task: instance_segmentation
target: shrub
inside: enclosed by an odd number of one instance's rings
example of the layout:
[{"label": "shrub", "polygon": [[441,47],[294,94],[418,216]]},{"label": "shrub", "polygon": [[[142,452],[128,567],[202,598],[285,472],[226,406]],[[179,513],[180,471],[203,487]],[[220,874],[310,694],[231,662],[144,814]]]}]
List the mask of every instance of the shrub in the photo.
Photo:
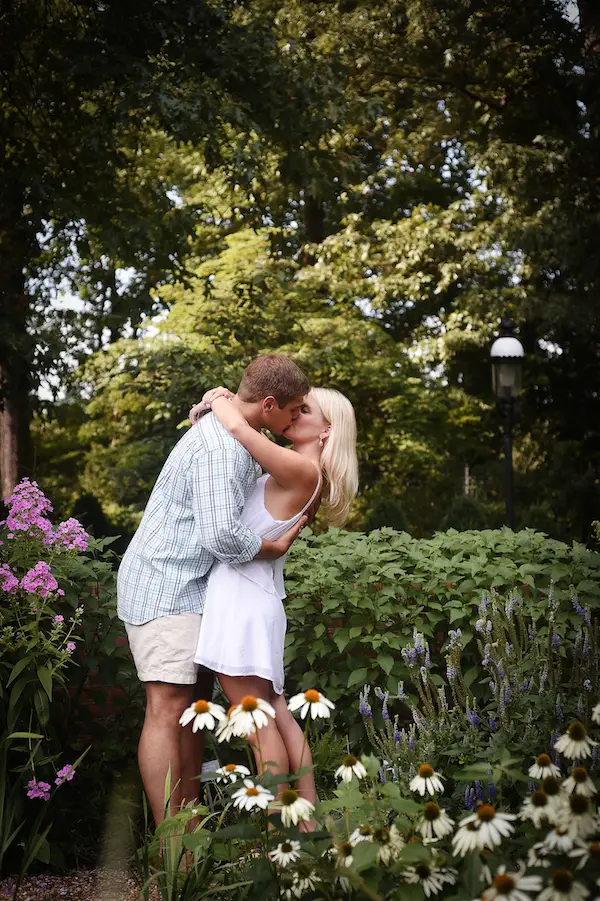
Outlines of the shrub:
[{"label": "shrub", "polygon": [[[105,665],[98,667],[98,657],[110,661],[115,652],[115,635],[110,628],[114,612],[114,570],[105,541],[91,540],[78,521],[72,518],[54,527],[48,517],[53,507],[36,484],[24,478],[8,501],[8,515],[0,534],[0,589],[2,596],[0,618],[0,869],[5,855],[12,850],[12,866],[28,864],[35,858],[61,864],[60,841],[49,843],[53,836],[46,824],[51,813],[55,819],[71,806],[68,801],[82,774],[72,783],[75,758],[81,759],[93,737],[93,729],[81,733],[80,702],[89,685],[91,672],[101,672]],[[70,819],[72,830],[75,823],[89,820],[90,808],[80,796],[77,816]],[[116,674],[114,664],[110,674],[101,674],[112,685]],[[62,799],[58,806],[53,803],[56,794]]]},{"label": "shrub", "polygon": [[531,614],[539,613],[545,605],[552,584],[558,610],[573,624],[577,618],[570,602],[574,591],[581,605],[595,611],[600,603],[600,555],[576,543],[570,546],[527,529],[517,533],[506,529],[439,533],[430,539],[417,539],[385,528],[369,535],[332,530],[320,536],[306,531],[293,547],[286,567],[288,632],[286,646],[288,681],[305,689],[318,684],[331,699],[342,702],[340,716],[350,730],[351,741],[357,741],[363,732],[346,700],[365,683],[377,684],[393,693],[399,681],[409,680],[409,672],[400,650],[409,643],[415,627],[432,642],[432,649],[442,645],[450,628],[463,630],[463,664],[466,671],[477,664],[478,652],[472,622],[483,591],[518,589],[524,596],[524,604]]}]

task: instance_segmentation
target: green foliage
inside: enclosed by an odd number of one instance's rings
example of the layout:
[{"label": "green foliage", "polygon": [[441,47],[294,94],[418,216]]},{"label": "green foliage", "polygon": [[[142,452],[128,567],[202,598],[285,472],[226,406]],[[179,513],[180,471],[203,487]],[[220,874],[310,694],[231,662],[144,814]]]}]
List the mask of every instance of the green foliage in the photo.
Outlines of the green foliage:
[{"label": "green foliage", "polygon": [[317,687],[343,707],[339,714],[350,729],[352,742],[361,735],[348,699],[365,683],[376,684],[393,694],[399,681],[410,677],[400,650],[409,643],[415,627],[437,647],[442,644],[449,629],[461,629],[464,637],[463,662],[467,670],[480,658],[472,627],[472,610],[480,602],[482,592],[518,590],[524,592],[529,611],[541,614],[551,587],[561,608],[577,619],[571,609],[571,594],[574,589],[582,606],[596,610],[600,604],[600,555],[577,544],[569,546],[528,529],[517,533],[505,529],[439,533],[431,539],[416,539],[386,528],[367,535],[334,530],[315,536],[305,530],[292,549],[286,567],[288,629],[285,658],[289,680],[303,689]]},{"label": "green foliage", "polygon": [[440,524],[440,531],[446,531],[449,529],[454,529],[458,531],[479,530],[484,530],[489,524],[485,508],[474,496],[462,494],[456,496],[453,500],[451,506]]}]

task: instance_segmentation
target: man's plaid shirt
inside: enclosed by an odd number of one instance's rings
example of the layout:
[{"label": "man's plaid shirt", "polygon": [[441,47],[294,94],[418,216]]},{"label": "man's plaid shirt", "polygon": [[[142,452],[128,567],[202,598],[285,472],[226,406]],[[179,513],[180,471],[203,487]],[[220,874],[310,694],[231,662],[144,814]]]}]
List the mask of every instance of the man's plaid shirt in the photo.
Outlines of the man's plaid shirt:
[{"label": "man's plaid shirt", "polygon": [[252,560],[261,548],[261,539],[240,522],[240,514],[261,470],[246,449],[209,413],[185,433],[168,457],[154,487],[140,525],[124,556],[119,569],[117,587],[119,618],[129,623],[138,625],[162,616],[187,612],[202,613],[209,572],[215,560],[242,563]]}]

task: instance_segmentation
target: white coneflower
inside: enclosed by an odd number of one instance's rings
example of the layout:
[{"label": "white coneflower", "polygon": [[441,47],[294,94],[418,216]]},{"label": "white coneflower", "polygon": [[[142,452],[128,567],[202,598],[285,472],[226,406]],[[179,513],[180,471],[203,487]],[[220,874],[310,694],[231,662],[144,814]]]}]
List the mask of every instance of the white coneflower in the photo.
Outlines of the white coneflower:
[{"label": "white coneflower", "polygon": [[231,720],[234,724],[235,728],[243,730],[245,732],[250,732],[252,728],[257,729],[261,728],[267,725],[270,717],[274,719],[276,715],[274,708],[267,702],[262,699],[249,695],[242,698],[240,704],[234,706],[233,710],[229,714]]},{"label": "white coneflower", "polygon": [[571,759],[579,759],[586,758],[591,755],[593,747],[598,743],[590,738],[584,725],[581,722],[577,721],[570,724],[566,732],[555,742],[554,747],[558,752]]},{"label": "white coneflower", "polygon": [[546,888],[538,895],[537,901],[583,901],[589,895],[589,891],[583,884],[576,882],[571,871],[566,869],[558,869],[553,871],[550,881]]},{"label": "white coneflower", "polygon": [[[481,804],[475,813],[463,819],[459,824],[459,828],[452,840],[455,852],[463,855],[474,847],[481,850],[485,848],[491,849],[501,844],[503,838],[511,835],[514,830],[512,821],[516,819],[516,815],[496,811],[495,807],[489,804]],[[475,831],[468,828],[475,826]]]},{"label": "white coneflower", "polygon": [[434,801],[429,801],[424,806],[423,813],[418,823],[417,827],[423,838],[424,843],[428,843],[433,842],[450,834],[453,830],[454,820],[450,818],[444,810]]},{"label": "white coneflower", "polygon": [[281,817],[283,825],[287,827],[292,823],[295,825],[300,821],[310,820],[314,809],[314,805],[306,799],[300,797],[298,793],[293,789],[287,789],[283,791],[279,800],[281,805]]},{"label": "white coneflower", "polygon": [[573,793],[584,795],[586,797],[591,797],[596,794],[596,790],[594,782],[589,776],[587,769],[583,766],[578,766],[573,768],[570,775],[563,783],[563,790],[570,794]]},{"label": "white coneflower", "polygon": [[373,841],[380,845],[377,856],[378,860],[387,865],[392,861],[397,859],[405,844],[402,836],[394,824],[390,827],[380,827],[374,830]]},{"label": "white coneflower", "polygon": [[588,798],[584,795],[572,794],[565,799],[563,796],[563,802],[557,814],[557,823],[568,831],[569,835],[574,839],[579,838],[584,839],[596,832],[596,822],[593,809]]},{"label": "white coneflower", "polygon": [[551,866],[551,862],[547,856],[551,853],[542,841],[529,848],[528,855],[527,865],[532,868],[547,867]]},{"label": "white coneflower", "polygon": [[193,721],[192,728],[193,732],[206,728],[212,731],[215,727],[216,721],[224,719],[226,715],[224,709],[220,706],[204,700],[198,700],[185,709],[179,720],[179,724],[184,727]]},{"label": "white coneflower", "polygon": [[214,771],[217,776],[217,781],[222,782],[228,782],[235,783],[239,777],[246,777],[250,775],[250,771],[246,766],[235,764],[227,764]]},{"label": "white coneflower", "polygon": [[549,852],[561,854],[566,853],[572,849],[574,844],[574,838],[569,832],[568,828],[559,824],[547,834],[541,843],[544,849]]},{"label": "white coneflower", "polygon": [[536,789],[523,804],[519,814],[520,818],[530,820],[536,828],[540,828],[544,823],[554,824],[556,821],[556,814],[557,806],[556,802],[551,799],[546,792],[541,789]]},{"label": "white coneflower", "polygon": [[291,886],[284,890],[283,896],[286,901],[291,901],[294,899],[300,898],[309,891],[314,891],[320,882],[319,878],[314,871],[305,874],[297,873],[294,874]]},{"label": "white coneflower", "polygon": [[374,830],[369,824],[362,824],[354,830],[350,836],[349,840],[352,845],[355,845],[363,841],[372,841],[373,839]]},{"label": "white coneflower", "polygon": [[539,892],[542,887],[542,878],[537,875],[527,876],[524,865],[521,865],[519,871],[507,872],[507,865],[500,865],[492,881],[492,885],[481,894],[481,901],[492,901],[499,897],[504,901],[531,901],[528,892]]},{"label": "white coneflower", "polygon": [[423,798],[426,792],[432,796],[437,792],[441,793],[444,789],[442,781],[442,777],[439,773],[435,772],[433,767],[429,763],[424,763],[419,766],[417,774],[412,780],[409,787],[411,791],[418,792]]},{"label": "white coneflower", "polygon": [[591,717],[593,722],[600,725],[600,702],[598,702],[592,710]]},{"label": "white coneflower", "polygon": [[248,779],[244,779],[244,787],[239,789],[233,793],[232,797],[234,805],[242,810],[249,810],[257,806],[263,809],[267,809],[269,802],[274,801],[274,796],[270,791]]},{"label": "white coneflower", "polygon": [[549,776],[560,778],[560,770],[552,761],[549,755],[545,753],[542,753],[537,756],[533,765],[529,768],[528,773],[529,776],[535,779],[543,779]]},{"label": "white coneflower", "polygon": [[352,866],[353,858],[353,845],[349,842],[343,842],[334,849],[336,859],[335,862],[336,867],[348,867]]},{"label": "white coneflower", "polygon": [[410,884],[419,884],[427,898],[437,894],[444,889],[444,884],[455,885],[457,878],[457,871],[450,868],[440,868],[430,863],[421,862],[413,866],[407,867],[402,874],[406,882]]},{"label": "white coneflower", "polygon": [[325,718],[330,718],[330,710],[335,709],[335,705],[316,689],[310,689],[292,697],[288,703],[288,709],[293,712],[300,709],[300,715],[301,719],[305,718],[309,712],[313,720],[318,717]]},{"label": "white coneflower", "polygon": [[270,852],[268,856],[272,861],[281,866],[285,867],[294,862],[300,857],[300,850],[301,846],[299,841],[293,840],[286,840],[278,845],[275,849]]},{"label": "white coneflower", "polygon": [[225,719],[220,722],[215,733],[218,742],[230,741],[234,737],[246,738],[256,732],[256,726],[252,721],[247,725],[244,721],[236,720],[234,715],[238,709],[238,705],[232,705],[228,710]]},{"label": "white coneflower", "polygon": [[335,771],[335,777],[339,779],[340,777],[345,783],[350,783],[354,775],[359,779],[366,777],[367,772],[363,764],[353,755],[348,754],[344,758],[343,764]]},{"label": "white coneflower", "polygon": [[575,842],[576,847],[568,852],[568,856],[576,860],[578,859],[577,869],[583,869],[591,859],[597,864],[600,863],[600,840],[595,840],[587,842],[577,839]]}]

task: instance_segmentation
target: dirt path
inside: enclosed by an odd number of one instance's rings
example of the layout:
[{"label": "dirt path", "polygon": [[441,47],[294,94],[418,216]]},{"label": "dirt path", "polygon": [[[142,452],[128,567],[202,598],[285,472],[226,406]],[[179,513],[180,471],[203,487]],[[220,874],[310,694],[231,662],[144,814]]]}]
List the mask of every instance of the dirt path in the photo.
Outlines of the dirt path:
[{"label": "dirt path", "polygon": [[[140,891],[131,875],[125,872],[94,870],[84,870],[66,875],[44,874],[26,877],[20,887],[18,901],[141,901],[142,897]],[[0,881],[0,901],[5,901],[12,898],[15,882],[14,878],[8,878]]]}]

